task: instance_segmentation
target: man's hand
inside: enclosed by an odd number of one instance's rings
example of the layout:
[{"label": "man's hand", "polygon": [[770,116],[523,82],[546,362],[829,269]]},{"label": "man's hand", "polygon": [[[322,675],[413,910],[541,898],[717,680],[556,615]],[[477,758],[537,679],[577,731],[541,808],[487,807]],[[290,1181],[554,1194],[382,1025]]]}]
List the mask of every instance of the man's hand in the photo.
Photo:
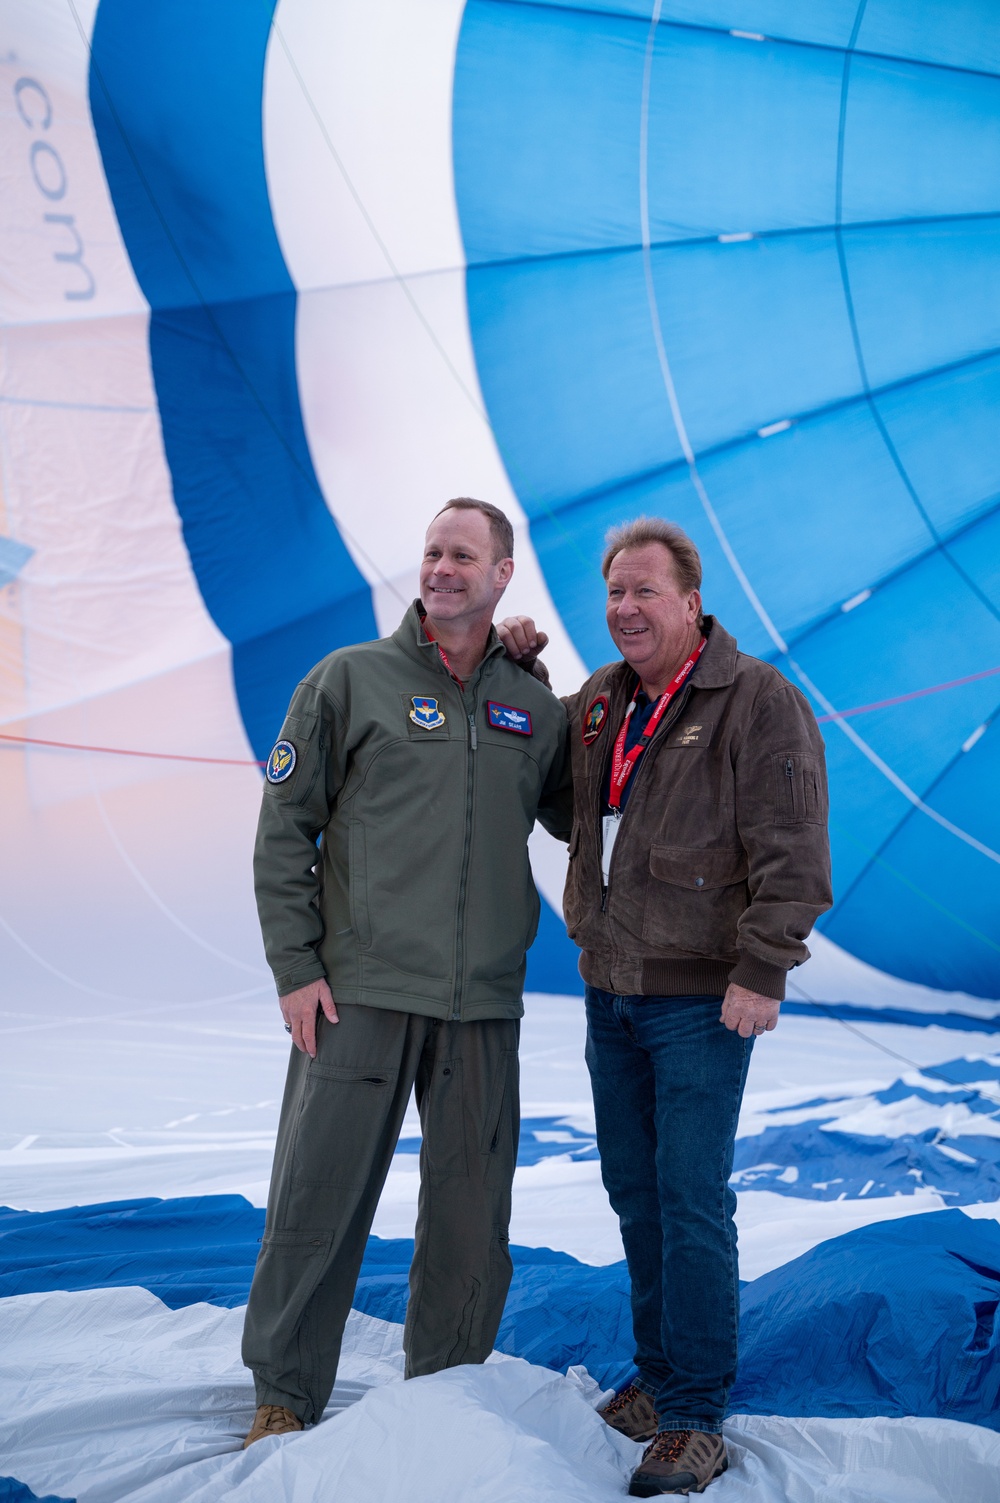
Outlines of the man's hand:
[{"label": "man's hand", "polygon": [[743,1038],[773,1030],[777,1025],[781,1002],[735,984],[729,984],[724,998],[720,1019],[728,1029],[737,1031]]},{"label": "man's hand", "polygon": [[528,672],[534,672],[536,660],[550,640],[544,631],[538,631],[532,618],[525,616],[513,616],[504,619],[496,628],[507,655]]},{"label": "man's hand", "polygon": [[317,1014],[320,1007],[329,1022],[335,1024],[340,1020],[327,980],[320,979],[281,997],[279,1003],[286,1024],[290,1025],[292,1038],[295,1047],[315,1058],[317,1052],[316,1035]]}]

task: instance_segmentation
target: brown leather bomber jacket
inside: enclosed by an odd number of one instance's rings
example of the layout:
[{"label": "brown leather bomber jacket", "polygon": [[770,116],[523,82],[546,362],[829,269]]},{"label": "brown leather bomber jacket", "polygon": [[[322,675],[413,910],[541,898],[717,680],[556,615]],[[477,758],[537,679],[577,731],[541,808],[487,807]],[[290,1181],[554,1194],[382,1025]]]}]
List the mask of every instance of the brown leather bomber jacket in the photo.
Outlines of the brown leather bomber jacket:
[{"label": "brown leather bomber jacket", "polygon": [[735,639],[708,616],[708,645],[690,679],[669,709],[639,763],[614,848],[606,891],[603,887],[600,856],[602,798],[613,745],[637,677],[622,660],[599,669],[565,704],[570,717],[575,813],[564,905],[569,934],[581,948],[580,970],[585,982],[620,995],[723,994],[731,981],[773,998],[783,999],[787,971],[809,958],[805,938],[832,900],[827,826],[828,806],[823,740],[808,701],[771,665],[738,651]]}]

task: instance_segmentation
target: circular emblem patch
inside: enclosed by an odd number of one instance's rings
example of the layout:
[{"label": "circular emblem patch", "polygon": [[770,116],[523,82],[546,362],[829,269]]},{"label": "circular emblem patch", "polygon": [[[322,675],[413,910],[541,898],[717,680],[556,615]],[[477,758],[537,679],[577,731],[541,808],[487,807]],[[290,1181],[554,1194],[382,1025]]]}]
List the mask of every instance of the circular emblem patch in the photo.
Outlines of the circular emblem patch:
[{"label": "circular emblem patch", "polygon": [[268,759],[266,766],[266,779],[273,784],[278,784],[286,780],[294,770],[297,758],[294,746],[288,740],[280,740],[275,745]]},{"label": "circular emblem patch", "polygon": [[605,696],[600,695],[592,701],[586,712],[582,724],[582,737],[584,744],[588,746],[596,740],[605,725],[608,713],[608,701]]}]

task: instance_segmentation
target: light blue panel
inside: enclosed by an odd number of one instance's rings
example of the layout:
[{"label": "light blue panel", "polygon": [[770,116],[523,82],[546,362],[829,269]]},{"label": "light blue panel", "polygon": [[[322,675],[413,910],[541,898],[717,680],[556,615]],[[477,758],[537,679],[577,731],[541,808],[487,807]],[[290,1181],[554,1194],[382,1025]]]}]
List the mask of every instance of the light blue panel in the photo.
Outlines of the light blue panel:
[{"label": "light blue panel", "polygon": [[[476,122],[484,93],[489,95],[504,142],[502,165],[493,175],[465,247],[469,263],[639,244],[639,154],[642,84],[647,28],[632,19],[474,0],[467,9],[461,84],[453,100],[456,177],[478,173]],[[836,151],[842,69],[839,57],[820,49],[744,43],[725,34],[665,26],[658,32],[650,92],[649,228],[654,242],[739,232],[831,224],[834,218]]]},{"label": "light blue panel", "polygon": [[[846,307],[835,238],[831,231],[730,244],[673,245],[653,253],[654,282],[664,341],[690,440],[696,452],[754,433],[760,427],[860,395],[862,388]],[[820,363],[814,357],[815,339],[823,338],[826,358]]]},{"label": "light blue panel", "polygon": [[[862,401],[824,414],[777,434],[703,457],[699,465],[714,506],[743,567],[782,634],[792,638],[845,601],[903,566],[913,556],[930,546],[932,538],[893,467],[867,404]],[[879,527],[871,527],[873,514],[879,515]],[[730,580],[728,593],[738,593]]]},{"label": "light blue panel", "polygon": [[995,508],[1000,492],[1000,356],[878,393],[877,409],[913,487],[937,532],[945,539]]},{"label": "light blue panel", "polygon": [[[625,253],[470,269],[467,278],[468,306],[476,332],[476,354],[481,383],[508,472],[527,512],[533,518],[564,501],[639,477],[680,459],[681,454],[658,364],[640,255]],[[531,380],[524,380],[525,356],[530,350]]]},{"label": "light blue panel", "polygon": [[867,0],[857,41],[859,49],[905,57],[951,67],[1000,72],[1000,6],[981,0],[921,0],[921,4],[906,4],[896,0]]},{"label": "light blue panel", "polygon": [[[1000,955],[999,907],[1000,867],[921,815],[913,813],[846,897],[824,927],[830,939],[849,934],[851,948],[872,964],[907,979],[949,990],[962,990],[985,996],[993,994]],[[928,799],[934,808],[996,850],[1000,849],[1000,804],[996,797],[996,732],[988,733],[968,754],[961,754]],[[898,911],[901,893],[905,895],[909,923],[885,923],[886,915]]]},{"label": "light blue panel", "polygon": [[956,214],[995,213],[1000,207],[1000,135],[996,124],[1000,109],[1000,79],[866,57],[856,57],[851,65],[844,145],[843,216],[845,222]]},{"label": "light blue panel", "polygon": [[[650,143],[649,190],[652,239],[831,224],[834,220],[836,149],[843,64],[835,52],[770,43],[756,44],[715,33],[661,26],[657,35],[650,89]],[[638,176],[638,125],[636,121],[634,156]]]},{"label": "light blue panel", "polygon": [[[950,64],[988,60],[998,21],[992,0],[870,0],[856,57],[844,53],[862,6],[691,2],[666,5],[655,41],[649,120],[649,200],[656,298],[678,401],[710,499],[753,588],[809,674],[842,707],[890,697],[999,664],[1000,537],[992,524],[1000,489],[1000,130],[1000,79],[872,53],[916,52]],[[456,193],[469,262],[469,311],[476,358],[492,422],[555,600],[587,662],[608,658],[596,559],[606,527],[644,510],[675,517],[705,553],[705,602],[751,651],[773,658],[776,650],[715,537],[678,447],[654,345],[637,238],[642,75],[650,6],[637,0],[542,6],[473,0],[466,8],[455,73]],[[828,728],[838,906],[822,926],[855,953],[915,978],[1000,996],[1000,963],[983,944],[974,959],[954,915],[930,925],[926,912],[944,913],[952,877],[979,882],[975,903],[1000,908],[994,865],[962,867],[970,848],[926,819],[837,728]],[[856,728],[918,793],[938,789],[960,805],[973,757],[959,748],[999,699],[992,679],[858,717]],[[838,143],[844,77],[849,79],[843,159],[843,229],[834,237]],[[962,817],[971,832],[986,785],[974,779]],[[734,39],[729,29],[802,37],[803,43]],[[846,616],[840,605],[867,588],[874,598]],[[879,850],[894,842],[901,869],[889,873]],[[790,429],[761,439],[756,429],[793,418]],[[993,733],[983,738],[983,766],[997,759]],[[745,231],[764,238],[723,244],[718,236]],[[852,310],[865,362],[859,369],[849,318]],[[849,272],[851,299],[843,285],[838,240]],[[938,846],[960,847],[954,870]]]},{"label": "light blue panel", "polygon": [[985,220],[968,220],[851,230],[844,233],[844,249],[855,316],[870,385],[877,387],[1000,349],[1000,184],[997,185],[998,216]]},{"label": "light blue panel", "polygon": [[[966,530],[949,545],[948,553],[1000,615],[1000,495],[994,493],[987,517]],[[996,653],[996,662],[1000,665],[1000,645]]]}]

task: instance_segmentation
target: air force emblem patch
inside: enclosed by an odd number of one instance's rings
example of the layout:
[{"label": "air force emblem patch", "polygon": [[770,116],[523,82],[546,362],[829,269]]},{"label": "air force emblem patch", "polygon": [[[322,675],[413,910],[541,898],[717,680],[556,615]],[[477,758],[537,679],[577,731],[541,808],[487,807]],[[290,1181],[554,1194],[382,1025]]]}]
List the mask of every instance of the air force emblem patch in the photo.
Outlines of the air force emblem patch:
[{"label": "air force emblem patch", "polygon": [[428,730],[436,729],[445,724],[446,716],[440,711],[437,698],[414,696],[411,701],[413,707],[409,713],[410,720],[422,728]]},{"label": "air force emblem patch", "polygon": [[266,765],[266,777],[268,782],[272,784],[279,784],[285,781],[293,772],[296,764],[297,757],[295,749],[291,742],[286,740],[278,740],[271,752]]},{"label": "air force emblem patch", "polygon": [[528,736],[532,736],[532,725],[530,713],[525,710],[494,702],[487,701],[488,723],[492,727]]},{"label": "air force emblem patch", "polygon": [[585,745],[589,746],[595,741],[603,729],[608,715],[608,700],[604,695],[600,695],[592,701],[585,714],[582,724],[582,738]]}]

